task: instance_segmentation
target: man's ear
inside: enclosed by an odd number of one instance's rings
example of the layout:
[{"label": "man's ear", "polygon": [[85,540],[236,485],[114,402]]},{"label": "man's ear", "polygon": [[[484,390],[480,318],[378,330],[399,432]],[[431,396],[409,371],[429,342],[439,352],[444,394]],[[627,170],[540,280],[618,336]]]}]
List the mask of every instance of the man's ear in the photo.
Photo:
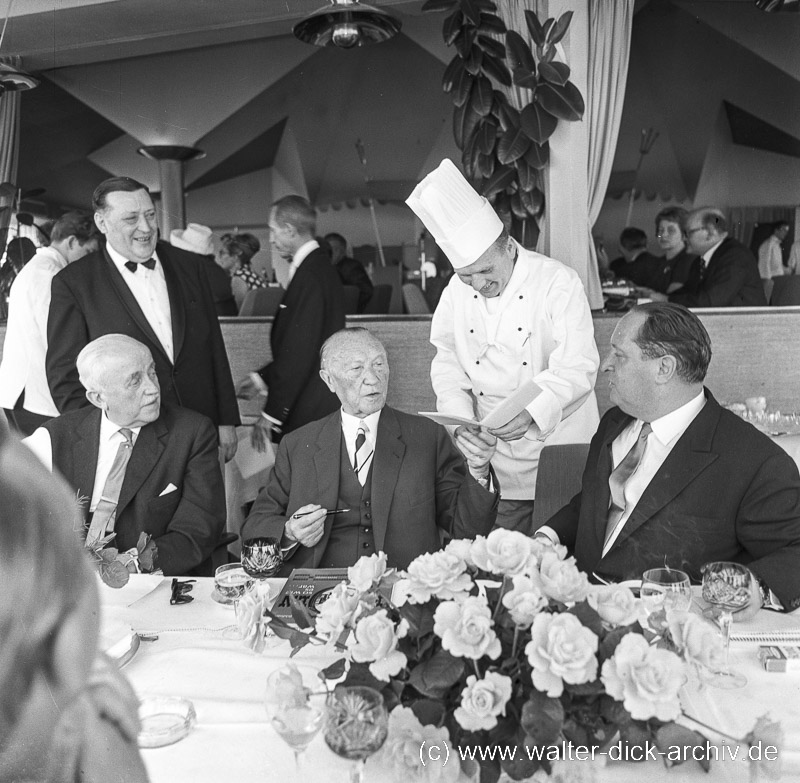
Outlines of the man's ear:
[{"label": "man's ear", "polygon": [[99,210],[94,213],[94,220],[97,227],[102,234],[107,234],[107,228],[103,212]]},{"label": "man's ear", "polygon": [[656,383],[662,384],[666,383],[674,378],[677,372],[677,361],[675,357],[670,355],[664,355],[658,359]]},{"label": "man's ear", "polygon": [[335,393],[335,389],[333,383],[332,378],[328,370],[321,368],[319,372],[321,378],[325,384],[326,384],[330,391]]},{"label": "man's ear", "polygon": [[86,397],[89,402],[96,407],[100,408],[101,410],[105,410],[105,400],[104,396],[102,392],[94,391],[90,391],[86,390]]}]

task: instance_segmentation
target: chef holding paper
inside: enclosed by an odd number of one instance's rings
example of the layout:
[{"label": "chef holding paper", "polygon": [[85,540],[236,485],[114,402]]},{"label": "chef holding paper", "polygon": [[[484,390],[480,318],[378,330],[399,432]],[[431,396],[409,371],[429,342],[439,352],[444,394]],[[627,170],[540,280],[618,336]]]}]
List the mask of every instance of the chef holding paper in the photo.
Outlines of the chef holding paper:
[{"label": "chef holding paper", "polygon": [[421,181],[406,202],[429,230],[456,270],[433,316],[430,339],[436,350],[430,373],[439,411],[479,422],[486,417],[487,428],[500,439],[493,462],[502,492],[496,525],[532,534],[532,517],[539,453],[545,444],[590,442],[599,422],[594,388],[599,362],[590,310],[581,281],[575,271],[555,260],[526,249],[511,238],[489,202],[477,194],[450,160],[446,159]]}]

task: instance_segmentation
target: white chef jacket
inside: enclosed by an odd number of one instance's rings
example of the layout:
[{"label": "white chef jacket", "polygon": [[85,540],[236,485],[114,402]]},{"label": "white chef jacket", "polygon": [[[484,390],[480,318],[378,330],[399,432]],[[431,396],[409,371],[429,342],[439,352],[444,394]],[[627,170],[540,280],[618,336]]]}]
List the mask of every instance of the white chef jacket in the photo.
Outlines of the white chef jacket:
[{"label": "white chef jacket", "polygon": [[576,272],[559,262],[521,247],[511,278],[501,296],[491,303],[454,275],[444,292],[432,320],[430,340],[437,350],[430,370],[438,411],[479,420],[530,378],[541,389],[527,408],[537,426],[532,426],[522,439],[510,442],[500,441],[492,465],[498,477],[502,499],[533,499],[539,454],[544,444],[588,443],[596,431],[599,419],[594,389],[599,363],[591,314],[583,286]]}]

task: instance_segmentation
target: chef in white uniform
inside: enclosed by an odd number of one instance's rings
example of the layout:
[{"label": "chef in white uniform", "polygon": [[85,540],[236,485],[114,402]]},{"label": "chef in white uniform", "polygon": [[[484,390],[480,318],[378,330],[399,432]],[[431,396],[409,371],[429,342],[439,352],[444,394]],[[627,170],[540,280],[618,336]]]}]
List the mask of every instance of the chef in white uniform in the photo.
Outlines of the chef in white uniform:
[{"label": "chef in white uniform", "polygon": [[418,185],[406,202],[429,230],[456,270],[433,316],[430,339],[437,351],[430,370],[439,412],[479,420],[515,392],[520,392],[521,402],[507,422],[489,430],[500,439],[493,463],[502,496],[496,525],[531,534],[536,475],[540,450],[545,444],[588,443],[600,423],[594,389],[599,362],[590,310],[578,273],[559,262],[520,246],[507,232],[489,202],[477,194],[450,160],[446,159]]}]

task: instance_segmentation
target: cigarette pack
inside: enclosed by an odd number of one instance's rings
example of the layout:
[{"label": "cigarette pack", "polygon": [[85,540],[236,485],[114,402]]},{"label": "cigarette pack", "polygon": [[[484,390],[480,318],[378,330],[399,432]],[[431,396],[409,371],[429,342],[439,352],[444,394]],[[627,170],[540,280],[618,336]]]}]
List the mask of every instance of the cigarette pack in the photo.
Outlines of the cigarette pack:
[{"label": "cigarette pack", "polygon": [[794,645],[768,645],[759,647],[758,657],[766,671],[775,672],[800,671],[800,646]]}]

